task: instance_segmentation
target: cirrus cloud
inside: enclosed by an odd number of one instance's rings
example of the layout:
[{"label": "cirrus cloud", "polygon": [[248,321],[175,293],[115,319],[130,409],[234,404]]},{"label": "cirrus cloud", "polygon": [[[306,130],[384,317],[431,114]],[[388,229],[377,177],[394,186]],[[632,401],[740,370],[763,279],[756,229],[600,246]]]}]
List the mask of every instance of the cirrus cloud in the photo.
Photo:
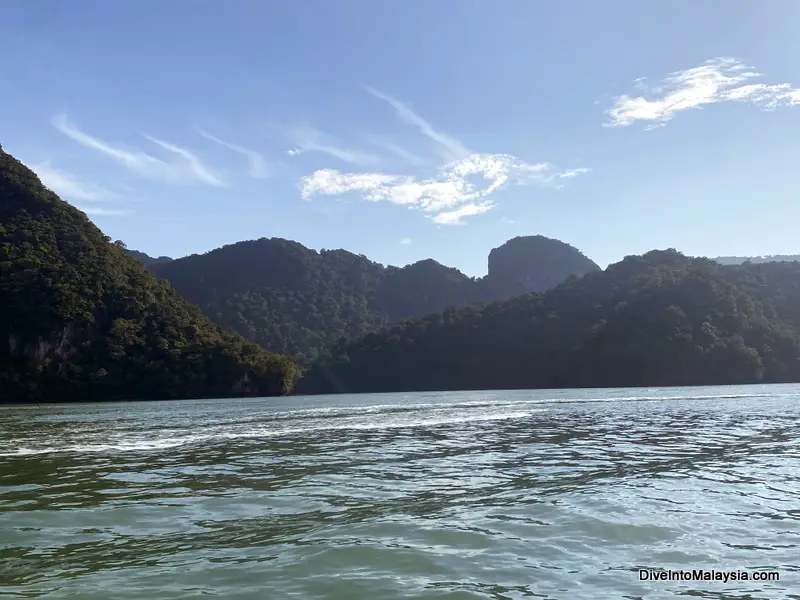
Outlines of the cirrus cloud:
[{"label": "cirrus cloud", "polygon": [[197,128],[197,132],[203,137],[217,144],[243,156],[248,159],[248,174],[255,179],[263,179],[272,176],[272,171],[263,155],[259,152],[242,146],[225,141],[215,136],[200,128]]},{"label": "cirrus cloud", "polygon": [[800,103],[800,91],[787,83],[774,84],[748,83],[753,79],[761,77],[761,73],[753,70],[736,58],[719,57],[707,61],[702,65],[669,74],[661,81],[649,87],[643,79],[637,80],[636,87],[644,90],[648,97],[624,95],[616,97],[613,106],[606,111],[605,127],[626,127],[638,121],[650,122],[648,129],[663,126],[681,111],[702,108],[708,105],[725,102],[740,102],[752,104],[764,110],[773,110],[782,106],[791,106]]},{"label": "cirrus cloud", "polygon": [[105,201],[120,199],[120,195],[101,186],[88,181],[71,172],[54,167],[49,160],[31,166],[32,170],[36,173],[43,185],[71,203],[78,209],[91,216],[127,216],[133,214],[133,211],[127,208],[118,208],[96,205]]},{"label": "cirrus cloud", "polygon": [[428,178],[419,178],[414,176],[377,173],[344,173],[334,169],[323,169],[301,179],[300,186],[301,196],[307,200],[316,195],[340,195],[355,192],[367,201],[384,201],[422,211],[437,224],[460,224],[463,218],[485,213],[496,205],[487,199],[491,194],[508,185],[540,184],[558,186],[558,180],[573,177],[588,171],[587,169],[559,170],[549,163],[530,164],[506,154],[485,154],[473,153],[460,160],[450,163]]},{"label": "cirrus cloud", "polygon": [[169,158],[160,158],[139,150],[127,149],[104,141],[86,133],[68,119],[66,115],[58,114],[51,120],[55,128],[63,134],[85,147],[101,153],[121,166],[144,178],[171,184],[187,184],[198,183],[220,187],[225,184],[220,177],[197,156],[189,150],[154,137],[144,135],[146,139],[169,153]]},{"label": "cirrus cloud", "polygon": [[447,161],[460,160],[471,153],[462,143],[450,136],[434,129],[429,123],[405,104],[395,98],[366,85],[365,90],[375,97],[387,103],[394,108],[399,118],[408,124],[418,128],[421,134],[435,142],[442,157]]},{"label": "cirrus cloud", "polygon": [[[509,154],[475,152],[456,139],[436,129],[408,106],[393,97],[367,86],[367,93],[391,105],[400,120],[415,127],[421,135],[434,142],[438,153],[447,163],[435,172],[425,176],[391,174],[380,172],[344,172],[331,168],[318,170],[300,179],[299,186],[302,199],[308,200],[315,196],[334,196],[356,193],[365,201],[383,201],[421,211],[435,223],[451,225],[461,224],[464,218],[486,213],[497,205],[487,198],[502,188],[512,185],[529,185],[534,184],[561,187],[560,181],[573,178],[589,171],[585,168],[561,170],[548,162],[529,163]],[[417,157],[393,148],[396,154],[406,154],[405,159]]]},{"label": "cirrus cloud", "polygon": [[376,155],[340,146],[335,139],[309,126],[303,126],[292,130],[288,133],[296,145],[286,152],[289,156],[296,156],[306,153],[313,152],[326,154],[342,161],[361,166],[374,165],[378,163],[379,159]]},{"label": "cirrus cloud", "polygon": [[99,201],[117,198],[117,194],[98,185],[84,180],[72,173],[65,170],[54,167],[49,160],[32,166],[32,167],[44,185],[61,196],[77,200],[88,201]]}]

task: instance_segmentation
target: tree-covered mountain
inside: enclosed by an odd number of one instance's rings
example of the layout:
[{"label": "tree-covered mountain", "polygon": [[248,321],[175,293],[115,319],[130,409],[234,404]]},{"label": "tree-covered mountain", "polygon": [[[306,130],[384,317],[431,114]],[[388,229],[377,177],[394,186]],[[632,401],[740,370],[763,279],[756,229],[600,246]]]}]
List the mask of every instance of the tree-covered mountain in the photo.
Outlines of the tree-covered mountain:
[{"label": "tree-covered mountain", "polygon": [[145,253],[125,247],[126,253],[147,267],[161,263],[174,260],[170,257],[165,256],[153,257]]},{"label": "tree-covered mountain", "polygon": [[739,265],[748,262],[758,264],[776,262],[796,262],[800,261],[800,255],[768,255],[764,256],[745,257],[727,256],[717,257],[713,259],[714,261],[724,265]]},{"label": "tree-covered mountain", "polygon": [[288,358],[270,353],[217,326],[148,271],[90,222],[86,215],[59,199],[57,195],[43,186],[36,174],[0,148],[0,402],[77,401],[288,394],[291,390],[298,370]]},{"label": "tree-covered mountain", "polygon": [[671,250],[630,257],[605,269],[564,283],[543,294],[530,294],[486,305],[455,308],[421,318],[400,322],[347,343],[338,343],[315,363],[297,387],[300,393],[375,392],[427,390],[694,385],[800,381],[800,263],[776,263],[725,267],[707,259],[691,259]]},{"label": "tree-covered mountain", "polygon": [[239,242],[209,252],[149,266],[154,274],[169,281],[178,292],[200,308],[209,318],[269,350],[298,356],[301,360],[314,357],[341,338],[353,338],[397,320],[441,311],[448,307],[504,298],[531,291],[543,291],[574,275],[582,275],[599,267],[571,245],[541,236],[515,238],[490,253],[488,275],[483,278],[472,278],[432,260],[424,260],[401,268],[384,266],[359,255],[342,250],[313,251],[296,242],[276,238]]},{"label": "tree-covered mountain", "polygon": [[480,281],[484,290],[481,300],[488,301],[498,300],[529,292],[543,292],[555,287],[571,276],[581,276],[592,271],[599,270],[599,266],[576,249],[562,242],[542,236],[528,236],[513,238],[490,252],[488,259],[488,274]]}]

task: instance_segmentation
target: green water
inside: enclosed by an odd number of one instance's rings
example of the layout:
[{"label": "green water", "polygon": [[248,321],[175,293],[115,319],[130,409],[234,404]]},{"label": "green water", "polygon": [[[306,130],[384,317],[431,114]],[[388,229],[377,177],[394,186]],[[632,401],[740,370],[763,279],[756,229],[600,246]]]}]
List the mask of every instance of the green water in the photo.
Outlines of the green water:
[{"label": "green water", "polygon": [[[347,396],[279,399],[0,408],[0,596],[14,598],[141,599],[218,598],[233,599],[516,599],[529,598],[592,599],[697,597],[719,599],[800,599],[800,386],[757,386],[683,389],[482,392]],[[780,581],[640,581],[638,569],[776,570]]]}]

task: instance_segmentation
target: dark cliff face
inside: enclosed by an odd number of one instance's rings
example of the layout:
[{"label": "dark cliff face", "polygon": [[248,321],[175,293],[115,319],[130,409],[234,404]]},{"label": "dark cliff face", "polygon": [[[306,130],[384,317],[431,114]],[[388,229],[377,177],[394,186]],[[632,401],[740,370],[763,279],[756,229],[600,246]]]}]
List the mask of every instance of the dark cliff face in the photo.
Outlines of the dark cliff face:
[{"label": "dark cliff face", "polygon": [[388,267],[376,292],[375,305],[377,309],[387,314],[390,321],[437,312],[447,307],[471,303],[479,300],[475,281],[454,268],[447,267],[431,259],[425,259],[401,268]]},{"label": "dark cliff face", "polygon": [[595,270],[599,270],[599,266],[572,246],[561,241],[541,236],[527,236],[514,238],[490,252],[488,260],[488,271],[486,283],[514,293],[543,292],[560,284],[570,275],[581,276]]},{"label": "dark cliff face", "polygon": [[0,402],[70,401],[259,395],[290,392],[297,370],[286,357],[272,355],[209,322],[201,313],[148,271],[103,233],[83,214],[43,186],[36,174],[9,155],[0,151],[0,351]]}]

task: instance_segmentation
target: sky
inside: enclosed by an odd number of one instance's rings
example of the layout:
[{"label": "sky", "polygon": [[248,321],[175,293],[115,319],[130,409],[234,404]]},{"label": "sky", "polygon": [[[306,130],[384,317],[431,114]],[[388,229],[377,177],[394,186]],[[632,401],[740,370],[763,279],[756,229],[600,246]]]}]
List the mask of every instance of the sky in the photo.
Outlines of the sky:
[{"label": "sky", "polygon": [[539,234],[571,243],[602,266],[653,249],[675,248],[691,256],[798,254],[800,211],[800,38],[796,33],[800,4],[794,0],[641,2],[637,0],[538,2],[526,0],[234,0],[108,2],[104,0],[30,0],[0,3],[0,145],[35,170],[46,185],[86,213],[106,234],[150,255],[185,256],[243,240],[270,237],[290,238],[314,249],[343,248],[386,264],[402,265],[430,257],[475,276],[485,275],[488,251],[512,237]]}]

